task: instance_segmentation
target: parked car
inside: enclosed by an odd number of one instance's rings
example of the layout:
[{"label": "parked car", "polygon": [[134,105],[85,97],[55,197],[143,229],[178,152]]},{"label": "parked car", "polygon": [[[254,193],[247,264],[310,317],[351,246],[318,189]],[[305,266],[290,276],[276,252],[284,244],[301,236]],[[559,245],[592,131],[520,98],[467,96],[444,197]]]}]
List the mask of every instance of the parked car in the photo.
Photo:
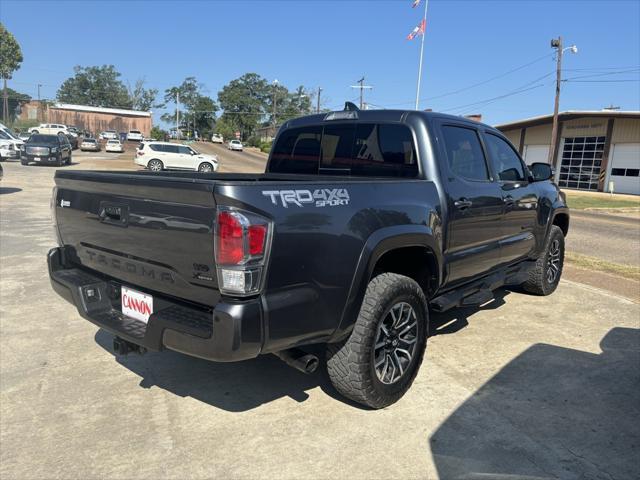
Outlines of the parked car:
[{"label": "parked car", "polygon": [[127,140],[130,141],[138,141],[138,142],[143,140],[143,133],[138,130],[130,130],[127,134]]},{"label": "parked car", "polygon": [[100,139],[105,140],[118,139],[118,135],[116,131],[114,130],[107,130],[102,132],[101,132],[99,136]]},{"label": "parked car", "polygon": [[66,126],[61,124],[55,124],[43,123],[36,127],[32,127],[28,129],[28,132],[34,134],[55,134],[53,135],[62,134],[69,134],[68,130]]},{"label": "parked car", "polygon": [[[272,352],[300,371],[311,372],[319,365],[318,353],[324,349],[329,378],[340,393],[354,401],[378,409],[400,400],[418,373],[429,334],[429,312],[485,304],[493,298],[493,290],[505,285],[518,285],[537,296],[554,293],[562,274],[565,237],[569,228],[569,213],[564,196],[553,182],[550,165],[536,162],[529,170],[514,147],[499,130],[461,117],[421,111],[349,110],[290,119],[280,128],[264,174],[150,175],[140,172],[57,171],[52,202],[59,243],[47,256],[53,290],[76,306],[81,316],[114,335],[114,350],[120,354],[168,349],[214,361],[240,361]],[[178,216],[208,227],[201,232],[181,228],[157,229],[136,223],[136,216]]]},{"label": "parked car", "polygon": [[74,134],[68,134],[67,137],[68,138],[73,150],[77,149],[78,147],[78,136],[77,134],[73,135]]},{"label": "parked car", "polygon": [[214,143],[216,143],[223,144],[224,142],[223,136],[219,134],[212,134],[211,138],[211,142]]},{"label": "parked car", "polygon": [[35,134],[35,132],[23,146],[21,158],[22,165],[27,165],[32,162],[39,164],[43,164],[47,163],[59,166],[66,164],[70,164],[72,159],[72,148],[68,138],[65,134]]},{"label": "parked car", "polygon": [[229,150],[238,151],[243,151],[243,144],[238,140],[231,140],[228,144],[228,148]]},{"label": "parked car", "polygon": [[214,155],[201,154],[188,145],[177,144],[165,142],[156,142],[140,143],[136,152],[135,163],[152,171],[158,172],[164,170],[196,170],[200,172],[215,172],[218,168],[218,158]]},{"label": "parked car", "polygon": [[74,126],[68,126],[67,124],[67,134],[68,136],[72,136],[77,138],[79,136],[78,129]]},{"label": "parked car", "polygon": [[30,137],[31,135],[32,134],[27,131],[23,131],[23,132],[18,133],[18,139],[23,140],[21,141],[26,142]]},{"label": "parked car", "polygon": [[111,152],[122,153],[126,150],[124,150],[124,146],[122,144],[119,140],[108,140],[105,145],[105,151],[107,152]]},{"label": "parked car", "polygon": [[81,143],[80,146],[80,150],[83,151],[92,151],[96,152],[101,150],[101,146],[99,141],[97,139],[93,138],[84,138]]},{"label": "parked car", "polygon": [[7,159],[19,159],[21,154],[21,148],[24,144],[24,141],[20,139],[13,135],[9,129],[0,129],[0,161]]}]

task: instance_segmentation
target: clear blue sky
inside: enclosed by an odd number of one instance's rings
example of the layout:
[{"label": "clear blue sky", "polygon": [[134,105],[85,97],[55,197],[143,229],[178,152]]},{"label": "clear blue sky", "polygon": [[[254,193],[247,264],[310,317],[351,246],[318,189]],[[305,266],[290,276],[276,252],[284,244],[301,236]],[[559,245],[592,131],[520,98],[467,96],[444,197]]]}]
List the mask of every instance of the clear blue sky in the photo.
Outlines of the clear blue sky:
[{"label": "clear blue sky", "polygon": [[[339,107],[344,101],[357,98],[357,92],[349,87],[363,75],[374,88],[364,99],[382,107],[413,108],[420,40],[406,41],[406,36],[421,19],[422,8],[411,9],[411,0],[375,1],[324,0],[256,1],[56,1],[0,0],[0,19],[22,45],[25,60],[9,86],[36,97],[36,84],[42,83],[42,98],[53,98],[61,82],[71,75],[73,66],[113,64],[131,84],[143,76],[150,86],[161,90],[180,83],[186,76],[195,76],[214,99],[223,85],[244,73],[255,72],[270,80],[277,79],[291,89],[301,84],[311,88],[323,87],[327,107]],[[453,113],[481,113],[489,124],[552,112],[554,75],[555,66],[549,40],[562,34],[566,45],[577,44],[579,54],[565,54],[565,78],[582,77],[580,82],[564,83],[560,109],[598,109],[612,104],[628,110],[640,110],[640,1],[583,0],[579,1],[443,1],[430,0],[426,34],[421,107]],[[527,67],[480,86],[440,98],[428,99],[484,81],[549,54],[545,58]],[[487,103],[469,105],[528,87],[536,88]],[[611,73],[636,68],[633,72]]]}]

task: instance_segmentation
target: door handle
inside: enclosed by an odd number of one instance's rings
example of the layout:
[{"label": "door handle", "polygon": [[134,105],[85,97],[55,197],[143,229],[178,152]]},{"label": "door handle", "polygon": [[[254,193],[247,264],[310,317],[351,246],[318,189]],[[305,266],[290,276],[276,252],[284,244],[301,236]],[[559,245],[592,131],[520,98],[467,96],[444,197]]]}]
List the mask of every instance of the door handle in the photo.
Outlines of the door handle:
[{"label": "door handle", "polygon": [[455,207],[461,210],[471,207],[473,203],[472,201],[467,199],[463,197],[458,200],[455,201],[454,204]]}]

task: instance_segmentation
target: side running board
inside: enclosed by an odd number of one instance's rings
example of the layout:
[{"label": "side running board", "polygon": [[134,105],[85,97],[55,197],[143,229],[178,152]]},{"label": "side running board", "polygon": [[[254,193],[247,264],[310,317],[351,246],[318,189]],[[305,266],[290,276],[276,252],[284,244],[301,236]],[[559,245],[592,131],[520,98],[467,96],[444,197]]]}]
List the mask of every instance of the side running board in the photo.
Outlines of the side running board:
[{"label": "side running board", "polygon": [[534,267],[535,261],[527,261],[514,266],[491,274],[487,276],[453,290],[447,292],[434,298],[430,301],[430,305],[435,312],[443,312],[455,307],[462,306],[477,306],[486,303],[494,298],[493,291],[501,287],[509,285],[519,285],[525,282],[528,278],[530,269]]}]

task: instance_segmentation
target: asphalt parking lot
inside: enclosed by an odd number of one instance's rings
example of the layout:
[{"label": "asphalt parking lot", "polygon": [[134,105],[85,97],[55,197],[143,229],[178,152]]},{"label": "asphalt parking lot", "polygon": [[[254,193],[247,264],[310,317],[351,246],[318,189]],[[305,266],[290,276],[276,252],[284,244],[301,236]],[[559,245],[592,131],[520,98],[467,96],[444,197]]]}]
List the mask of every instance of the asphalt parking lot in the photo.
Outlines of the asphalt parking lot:
[{"label": "asphalt parking lot", "polygon": [[[626,298],[564,279],[555,295],[544,298],[503,290],[483,308],[463,309],[432,318],[432,333],[424,363],[411,390],[399,403],[380,411],[365,410],[340,398],[322,371],[306,377],[270,355],[237,364],[216,364],[169,352],[123,357],[113,356],[111,337],[80,318],[74,308],[55,295],[49,285],[44,254],[55,244],[48,205],[56,167],[24,167],[15,162],[5,162],[0,196],[0,478],[339,478],[511,478],[640,479],[640,306]],[[260,171],[260,154],[227,152],[219,146],[205,145],[201,149],[221,154],[221,171]],[[63,168],[132,169],[131,154],[107,156],[74,152],[74,165]]]}]

